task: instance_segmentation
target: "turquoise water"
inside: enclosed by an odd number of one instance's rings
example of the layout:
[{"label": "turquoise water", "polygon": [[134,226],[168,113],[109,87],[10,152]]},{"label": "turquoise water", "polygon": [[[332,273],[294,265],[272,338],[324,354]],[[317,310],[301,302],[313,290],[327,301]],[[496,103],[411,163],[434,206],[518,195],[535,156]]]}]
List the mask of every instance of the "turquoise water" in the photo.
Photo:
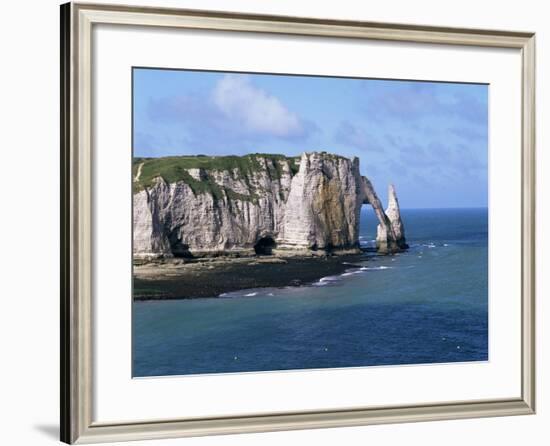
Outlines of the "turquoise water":
[{"label": "turquoise water", "polygon": [[[270,288],[247,290],[226,294],[223,298],[164,301],[146,301],[133,303],[133,376],[150,376],[385,365],[477,361],[488,360],[488,288],[487,209],[401,210],[410,250],[393,256],[366,256],[360,268],[353,268],[342,275],[324,278],[310,286],[279,289]],[[364,206],[361,221],[361,243],[365,246],[372,245],[377,225],[371,211]]]}]

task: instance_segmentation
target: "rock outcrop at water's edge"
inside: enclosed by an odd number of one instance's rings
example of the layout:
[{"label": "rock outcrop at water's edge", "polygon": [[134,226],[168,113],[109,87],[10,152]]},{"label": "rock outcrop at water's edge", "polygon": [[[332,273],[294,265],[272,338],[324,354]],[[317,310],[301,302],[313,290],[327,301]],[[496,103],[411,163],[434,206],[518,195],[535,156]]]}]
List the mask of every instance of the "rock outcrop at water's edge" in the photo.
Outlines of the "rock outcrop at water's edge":
[{"label": "rock outcrop at water's edge", "polygon": [[[404,249],[408,248],[405,237],[405,232],[403,223],[401,218],[399,205],[394,185],[390,183],[388,190],[388,206],[385,211],[385,215],[389,221],[390,225],[384,224],[379,224],[377,228],[377,237],[376,241],[378,250],[382,252],[391,252],[400,249]],[[388,229],[391,229],[392,233],[388,233]]]},{"label": "rock outcrop at water's edge", "polygon": [[370,181],[359,174],[359,158],[350,159],[325,152],[311,152],[294,158],[277,155],[257,154],[240,157],[178,157],[135,160],[133,207],[133,251],[135,259],[149,259],[167,257],[192,257],[226,255],[278,254],[285,255],[310,255],[318,251],[359,250],[359,226],[361,206],[366,203],[372,206],[378,219],[377,248],[380,253],[392,253],[407,247],[395,189],[390,185],[389,205],[385,211]]}]

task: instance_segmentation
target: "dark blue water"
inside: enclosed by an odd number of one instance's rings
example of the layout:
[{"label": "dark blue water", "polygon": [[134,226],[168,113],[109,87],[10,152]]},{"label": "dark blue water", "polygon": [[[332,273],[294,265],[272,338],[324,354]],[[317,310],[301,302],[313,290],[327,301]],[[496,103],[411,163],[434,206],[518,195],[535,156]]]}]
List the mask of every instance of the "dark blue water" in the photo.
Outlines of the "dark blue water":
[{"label": "dark blue water", "polygon": [[[409,251],[393,256],[366,257],[360,268],[352,268],[343,275],[324,278],[311,286],[279,289],[270,288],[239,291],[218,299],[134,302],[133,307],[133,376],[147,376],[385,365],[477,361],[488,360],[488,288],[487,209],[442,209],[438,210],[402,210],[409,245]],[[364,207],[361,224],[361,243],[367,246],[373,242],[377,225],[372,212]]]}]

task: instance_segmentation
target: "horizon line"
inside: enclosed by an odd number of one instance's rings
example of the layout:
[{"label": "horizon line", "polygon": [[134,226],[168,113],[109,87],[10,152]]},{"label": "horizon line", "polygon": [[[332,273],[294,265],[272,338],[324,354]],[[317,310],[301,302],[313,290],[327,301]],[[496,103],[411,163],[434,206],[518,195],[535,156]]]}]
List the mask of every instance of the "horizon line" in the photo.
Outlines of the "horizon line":
[{"label": "horizon line", "polygon": [[[480,206],[458,206],[436,207],[431,206],[423,207],[404,207],[400,206],[400,211],[407,210],[441,210],[446,209],[444,210],[451,209],[488,209],[488,205],[482,205]],[[363,206],[369,206],[368,204],[364,204]]]}]

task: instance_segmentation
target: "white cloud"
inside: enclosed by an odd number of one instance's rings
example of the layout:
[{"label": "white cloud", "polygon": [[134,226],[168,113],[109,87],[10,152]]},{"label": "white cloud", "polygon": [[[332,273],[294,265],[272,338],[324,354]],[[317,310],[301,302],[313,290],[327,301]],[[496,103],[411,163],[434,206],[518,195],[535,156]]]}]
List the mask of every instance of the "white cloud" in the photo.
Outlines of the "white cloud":
[{"label": "white cloud", "polygon": [[280,137],[288,137],[299,136],[305,132],[298,116],[286,108],[278,98],[251,84],[248,77],[241,75],[225,75],[215,86],[212,97],[215,106],[229,119],[238,123],[246,132],[256,134],[265,134]]}]

